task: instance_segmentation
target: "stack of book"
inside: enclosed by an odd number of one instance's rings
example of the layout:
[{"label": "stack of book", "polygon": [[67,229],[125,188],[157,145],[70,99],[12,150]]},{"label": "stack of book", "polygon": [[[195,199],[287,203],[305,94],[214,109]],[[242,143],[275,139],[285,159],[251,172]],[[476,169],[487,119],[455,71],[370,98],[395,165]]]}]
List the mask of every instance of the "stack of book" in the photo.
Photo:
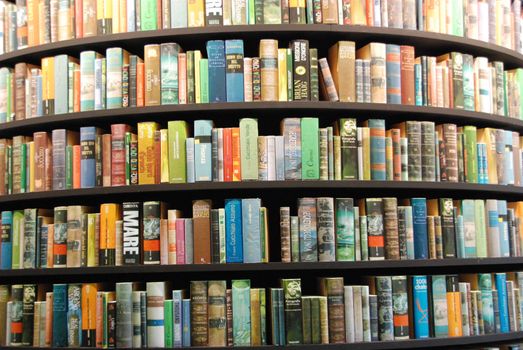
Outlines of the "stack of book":
[{"label": "stack of book", "polygon": [[264,39],[259,42],[259,56],[245,57],[243,40],[209,40],[206,45],[207,59],[199,49],[184,52],[177,43],[146,44],[142,58],[121,48],[108,48],[104,56],[94,51],[83,51],[78,59],[64,54],[42,59],[40,66],[18,62],[14,68],[0,68],[0,94],[7,101],[0,105],[0,123],[48,115],[117,108],[195,103],[270,101],[331,101],[399,104],[451,108],[495,114],[519,119],[523,118],[523,68],[505,70],[503,62],[495,61],[489,62],[487,58],[454,52],[439,56],[415,56],[414,47],[372,42],[356,50],[356,43],[349,41],[339,41],[329,49],[326,59],[314,48],[310,48],[308,40],[292,40],[288,48],[279,48],[278,40]]},{"label": "stack of book", "polygon": [[35,132],[32,137],[16,136],[11,139],[0,139],[0,195],[68,189],[170,183],[190,183],[206,181],[230,182],[237,181],[330,180],[363,180],[461,182],[520,186],[523,182],[522,160],[523,140],[519,133],[508,130],[489,128],[478,129],[469,125],[462,127],[449,123],[437,125],[428,121],[408,121],[390,125],[387,131],[384,119],[371,119],[358,125],[356,118],[344,118],[327,127],[320,127],[318,118],[307,117],[303,118],[283,118],[280,135],[259,135],[257,118],[241,118],[238,127],[216,128],[212,120],[195,120],[192,127],[185,121],[169,121],[166,129],[154,122],[139,122],[136,128],[126,124],[112,124],[108,134],[95,127],[82,127],[79,132],[62,129],[45,132]]},{"label": "stack of book", "polygon": [[521,320],[523,275],[519,273],[508,273],[457,275],[376,276],[364,278],[360,284],[344,285],[344,277],[323,277],[318,280],[319,295],[303,296],[300,279],[281,279],[281,288],[270,288],[268,296],[265,288],[252,288],[250,280],[232,280],[228,289],[226,280],[190,281],[189,293],[182,289],[172,290],[168,282],[147,282],[143,291],[138,283],[120,282],[114,287],[97,283],[40,285],[32,284],[0,286],[0,346],[31,346],[121,348],[139,347],[240,346],[326,344],[452,337],[515,332],[523,329]]},{"label": "stack of book", "polygon": [[410,0],[379,1],[355,0],[311,0],[296,2],[284,0],[247,1],[233,0],[214,1],[208,0],[189,1],[185,0],[104,0],[64,1],[20,0],[13,4],[2,1],[0,19],[3,24],[0,31],[0,53],[58,41],[107,34],[175,28],[231,25],[276,24],[322,24],[361,25],[427,31],[460,36],[492,43],[522,52],[521,35],[521,2],[506,0],[493,1],[479,0],[456,0],[452,1]]}]

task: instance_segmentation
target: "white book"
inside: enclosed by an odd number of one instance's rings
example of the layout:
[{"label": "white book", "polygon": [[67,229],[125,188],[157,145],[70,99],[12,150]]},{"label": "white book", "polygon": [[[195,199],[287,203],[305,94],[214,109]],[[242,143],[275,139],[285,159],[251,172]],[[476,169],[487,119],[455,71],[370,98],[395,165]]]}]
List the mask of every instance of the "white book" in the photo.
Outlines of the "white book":
[{"label": "white book", "polygon": [[467,284],[469,283],[463,282],[459,282],[459,288],[461,304],[462,324],[462,330],[463,336],[470,336],[469,313],[469,309],[467,299]]},{"label": "white book", "polygon": [[182,305],[183,295],[182,290],[172,290],[173,308],[173,343],[174,347],[182,347],[182,330],[183,332],[182,325],[183,327],[182,320]]},{"label": "white book", "polygon": [[136,2],[133,0],[128,0],[127,3],[127,32],[135,32],[136,30],[136,17],[135,19],[136,13],[136,8],[135,10]]},{"label": "white book", "polygon": [[46,314],[47,316],[46,309],[46,301],[41,301],[40,304],[40,313],[39,318],[40,316],[39,333],[39,343],[41,347],[45,346],[46,326]]},{"label": "white book", "polygon": [[338,18],[338,23],[339,25],[343,25],[344,24],[343,17],[343,1],[341,0],[337,0]]},{"label": "white book", "polygon": [[517,327],[516,325],[517,321],[516,314],[516,308],[514,292],[514,283],[512,280],[508,280],[507,282],[506,280],[507,299],[509,315],[509,329],[512,333],[513,332],[517,331]]},{"label": "white book", "polygon": [[171,28],[186,28],[188,25],[187,18],[188,20],[187,7],[187,0],[171,0]]},{"label": "white book", "polygon": [[12,306],[13,302],[12,301],[8,301],[10,302],[7,302],[6,311],[6,345],[10,345],[11,343],[11,325],[12,319],[11,321],[12,310]]},{"label": "white book", "polygon": [[478,0],[465,0],[464,3],[466,9],[465,12],[465,17],[466,25],[464,26],[465,32],[466,37],[473,39],[478,39],[479,37],[478,13],[479,8],[478,7]]},{"label": "white book", "polygon": [[252,59],[250,58],[245,57],[244,60],[244,102],[252,102],[253,100],[253,96],[252,75]]},{"label": "white book", "polygon": [[[180,212],[177,210],[168,210],[168,251],[167,255],[168,259],[168,264],[176,264],[176,227],[175,222],[176,224],[176,219],[180,218]],[[170,248],[173,247],[173,249]]]},{"label": "white book", "polygon": [[489,42],[489,6],[487,0],[479,0],[478,3],[478,24],[480,23],[483,25],[478,25],[478,39],[485,42]]},{"label": "white book", "polygon": [[[497,200],[488,199],[486,202],[486,219],[488,220],[487,225],[487,233],[488,253],[488,257],[501,257],[500,242],[500,235],[498,225]],[[492,215],[489,214],[492,213]]]},{"label": "white book", "polygon": [[247,1],[245,0],[232,0],[232,9],[231,13],[232,17],[232,25],[244,25],[248,24],[247,21]]},{"label": "white book", "polygon": [[141,303],[140,298],[141,300],[141,291],[132,291],[132,310],[131,321],[133,329],[132,348],[140,348],[142,340],[141,337]]},{"label": "white book", "polygon": [[187,183],[194,183],[195,181],[195,174],[194,153],[194,138],[187,138],[186,141],[186,173]]},{"label": "white book", "polygon": [[371,342],[371,327],[370,312],[369,291],[369,287],[365,285],[361,287],[362,310],[363,332],[363,342]]},{"label": "white book", "polygon": [[116,227],[115,234],[116,238],[115,257],[115,265],[118,266],[122,266],[123,264],[123,220],[117,220],[116,223]]},{"label": "white book", "polygon": [[222,14],[223,18],[223,25],[225,26],[232,25],[232,0],[223,0],[222,4],[223,8]]},{"label": "white book", "polygon": [[381,27],[388,27],[388,10],[387,12],[388,6],[388,1],[396,1],[394,0],[381,0],[380,12],[377,13],[381,13]]},{"label": "white book", "polygon": [[164,348],[164,308],[165,292],[166,286],[165,282],[147,282],[146,286],[147,296],[147,333],[148,347],[153,347]]},{"label": "white book", "polygon": [[353,296],[353,286],[344,286],[344,294],[345,316],[345,333],[346,343],[354,343],[355,341],[354,319]]},{"label": "white book", "polygon": [[270,181],[275,181],[276,179],[276,153],[275,136],[267,136],[267,168],[268,176],[267,180]]},{"label": "white book", "polygon": [[[378,14],[381,13],[381,1],[379,0],[374,0],[374,14]],[[382,25],[381,16],[373,16],[374,20],[374,21],[373,25],[376,27],[381,27]]]},{"label": "white book", "polygon": [[275,158],[276,180],[278,181],[283,181],[285,180],[284,157],[284,138],[282,135],[274,136],[275,140]]},{"label": "white book", "polygon": [[362,286],[353,286],[353,304],[354,308],[353,312],[354,322],[354,334],[355,342],[363,342],[363,317],[362,310]]}]

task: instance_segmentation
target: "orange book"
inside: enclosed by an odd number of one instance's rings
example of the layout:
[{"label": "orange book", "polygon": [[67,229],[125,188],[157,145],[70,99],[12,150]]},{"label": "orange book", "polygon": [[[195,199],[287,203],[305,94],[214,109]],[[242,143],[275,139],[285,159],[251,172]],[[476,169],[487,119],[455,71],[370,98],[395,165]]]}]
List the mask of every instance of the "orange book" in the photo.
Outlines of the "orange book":
[{"label": "orange book", "polygon": [[187,102],[187,83],[186,58],[186,54],[184,53],[179,53],[178,56],[178,66],[179,88],[179,104],[186,104]]},{"label": "orange book", "polygon": [[28,46],[34,46],[39,45],[39,29],[40,31],[39,22],[39,11],[38,13],[39,1],[37,0],[27,0],[27,14]]},{"label": "orange book", "polygon": [[[368,26],[373,26],[374,22],[374,1],[372,0],[366,0],[366,21]],[[381,14],[377,13],[376,16],[380,16]]]},{"label": "orange book", "polygon": [[52,343],[53,321],[53,293],[51,292],[47,292],[46,295],[46,308],[45,331],[45,345],[46,347],[50,347]]},{"label": "orange book", "polygon": [[102,180],[103,178],[102,185],[105,187],[109,187],[112,185],[111,164],[112,156],[111,158],[112,150],[111,146],[112,142],[112,134],[103,134],[102,137]]},{"label": "orange book", "polygon": [[168,210],[167,234],[168,238],[168,264],[176,264],[176,220],[181,218],[181,212],[178,210]]},{"label": "orange book", "polygon": [[74,145],[73,148],[73,189],[76,189],[81,188],[81,149],[80,145]]},{"label": "orange book", "polygon": [[95,340],[96,344],[96,348],[102,348],[103,346],[104,326],[103,328],[104,321],[103,323],[104,305],[103,301],[104,297],[104,292],[96,292],[96,306],[95,304],[96,311],[95,315],[96,315],[95,321],[96,327]]},{"label": "orange book", "polygon": [[138,172],[139,184],[155,184],[155,174],[156,170],[154,138],[155,131],[159,129],[159,125],[154,122],[143,122],[138,124]]},{"label": "orange book", "polygon": [[100,250],[100,257],[99,266],[114,266],[116,258],[116,222],[120,217],[120,207],[118,204],[110,203],[101,204],[100,211],[100,240],[99,244]]},{"label": "orange book", "polygon": [[240,142],[240,132],[239,128],[231,128],[232,144],[232,181],[241,181],[242,177],[241,176],[241,165]]},{"label": "orange book", "polygon": [[54,100],[55,96],[54,75],[54,57],[46,57],[41,59],[42,90],[43,112],[44,115],[54,115]]},{"label": "orange book", "polygon": [[75,29],[74,27],[75,33],[75,38],[82,38],[83,36],[83,0],[74,0],[74,17]]},{"label": "orange book", "polygon": [[139,62],[138,64],[137,62],[137,85],[136,89],[137,97],[137,106],[140,107],[144,106],[144,81],[145,77],[144,72],[144,67],[145,67],[143,62]]},{"label": "orange book", "polygon": [[[48,239],[47,242],[47,253],[48,251],[47,258],[47,268],[53,268],[54,262],[53,247],[54,243],[53,239]],[[47,225],[48,229],[48,237],[54,237],[54,224],[49,224]]]},{"label": "orange book", "polygon": [[74,84],[73,91],[73,112],[80,112],[80,95],[81,97],[80,90],[80,70],[75,68],[74,73],[73,80]]},{"label": "orange book", "polygon": [[447,291],[446,295],[447,299],[448,330],[448,337],[457,337],[462,336],[462,325],[461,302],[459,288],[458,275],[451,275],[446,277],[447,281]]},{"label": "orange book", "polygon": [[82,319],[82,342],[85,346],[92,347],[96,346],[96,322],[97,318],[96,301],[98,288],[97,284],[93,283],[84,283],[82,286],[81,297]]}]

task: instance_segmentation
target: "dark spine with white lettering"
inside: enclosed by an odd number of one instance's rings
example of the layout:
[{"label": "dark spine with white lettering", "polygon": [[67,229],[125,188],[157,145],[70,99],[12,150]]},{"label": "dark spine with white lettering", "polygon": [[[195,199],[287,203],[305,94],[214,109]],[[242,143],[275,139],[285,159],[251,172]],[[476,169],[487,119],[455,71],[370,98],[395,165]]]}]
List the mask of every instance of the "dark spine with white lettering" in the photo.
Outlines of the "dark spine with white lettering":
[{"label": "dark spine with white lettering", "polygon": [[206,26],[219,26],[223,25],[223,4],[222,0],[205,0],[205,9],[206,15],[205,19],[206,23]]},{"label": "dark spine with white lettering", "polygon": [[290,48],[292,49],[293,59],[293,92],[294,100],[310,100],[310,60],[309,44],[307,40],[295,40],[290,43]]},{"label": "dark spine with white lettering", "polygon": [[136,265],[141,264],[141,234],[140,225],[141,221],[140,212],[141,207],[140,202],[125,202],[123,205],[123,265]]}]

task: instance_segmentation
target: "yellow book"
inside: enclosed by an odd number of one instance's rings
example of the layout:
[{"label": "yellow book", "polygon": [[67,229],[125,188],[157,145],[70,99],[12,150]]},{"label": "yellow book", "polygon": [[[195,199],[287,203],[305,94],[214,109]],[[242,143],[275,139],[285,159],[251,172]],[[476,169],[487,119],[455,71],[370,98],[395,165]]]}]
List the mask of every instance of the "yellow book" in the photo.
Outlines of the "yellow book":
[{"label": "yellow book", "polygon": [[445,0],[440,0],[438,6],[439,4],[439,32],[443,34],[447,34],[448,30],[447,21],[447,1]]},{"label": "yellow book", "polygon": [[363,162],[363,180],[371,180],[370,157],[371,152],[370,141],[370,128],[366,127],[362,127],[362,136]]},{"label": "yellow book", "polygon": [[120,25],[122,18],[119,16],[121,16],[120,9],[120,0],[111,0],[112,12],[112,14],[116,14],[112,17],[112,32],[113,34],[122,32],[120,30]]},{"label": "yellow book", "polygon": [[106,33],[103,34],[109,34],[113,33],[112,28],[113,19],[113,15],[112,0],[97,0],[104,3],[103,6],[103,20],[105,21]]},{"label": "yellow book", "polygon": [[251,327],[251,346],[261,346],[261,326],[260,303],[260,291],[256,288],[251,288],[250,291],[250,305]]},{"label": "yellow book", "polygon": [[55,95],[54,80],[54,57],[47,57],[42,59],[41,63],[42,77],[42,98],[43,102],[44,114],[47,115],[54,114],[54,99]]},{"label": "yellow book", "polygon": [[367,14],[366,5],[367,1],[365,0],[356,0],[351,2],[351,12],[350,10],[351,18],[351,24],[356,25],[367,25],[367,19],[366,12]]},{"label": "yellow book", "polygon": [[[46,14],[44,10],[44,0],[38,0],[37,8],[36,13],[38,23],[45,23],[45,18]],[[47,43],[44,36],[45,36],[45,32],[42,27],[42,29],[38,31],[38,36],[36,39],[38,42],[38,44],[42,44]]]},{"label": "yellow book", "polygon": [[268,263],[269,261],[270,252],[269,239],[268,216],[268,212],[266,207],[262,207],[261,210],[261,214],[263,215],[259,218],[264,220],[263,228],[264,230],[263,235],[264,233],[264,241],[263,243],[265,247],[264,247],[263,251],[262,262],[264,262]]},{"label": "yellow book", "polygon": [[161,159],[161,175],[160,179],[161,183],[168,183],[169,181],[169,168],[168,145],[168,130],[166,129],[161,129],[160,131]]},{"label": "yellow book", "polygon": [[201,79],[200,62],[202,57],[201,55],[201,51],[195,49],[194,54],[194,66],[195,76],[194,74],[195,80],[195,103],[201,103],[201,90],[200,77]]},{"label": "yellow book", "polygon": [[188,27],[202,27],[205,25],[204,6],[204,0],[188,0],[187,10],[188,22]]},{"label": "yellow book", "polygon": [[120,217],[120,207],[118,204],[110,203],[105,203],[100,206],[100,260],[99,262],[101,266],[114,266],[116,261],[116,222]]},{"label": "yellow book", "polygon": [[35,156],[35,152],[34,141],[32,141],[28,143],[29,152],[29,158],[27,163],[29,164],[29,192],[34,192],[35,180],[35,160],[34,162]]},{"label": "yellow book", "polygon": [[161,90],[160,81],[160,46],[156,44],[149,45],[145,45],[144,48],[145,88],[145,106],[160,105]]},{"label": "yellow book", "polygon": [[96,233],[96,223],[98,214],[94,213],[88,214],[87,229],[87,266],[89,267],[98,266],[98,261],[96,251],[97,244]]},{"label": "yellow book", "polygon": [[485,128],[483,129],[477,129],[477,143],[485,143],[487,151],[487,160],[488,178],[489,184],[498,184],[497,166],[496,137],[496,129],[490,128]]},{"label": "yellow book", "polygon": [[88,336],[89,338],[94,339],[96,334],[96,321],[97,317],[96,312],[97,311],[96,304],[97,293],[99,289],[98,284],[94,283],[83,283],[81,291],[81,300],[82,320],[81,324],[83,336],[84,337]]},{"label": "yellow book", "polygon": [[139,165],[138,170],[139,184],[155,184],[155,152],[154,139],[155,131],[159,129],[159,125],[154,122],[143,122],[138,124],[138,161]]},{"label": "yellow book", "polygon": [[127,0],[120,0],[119,3],[119,15],[120,17],[119,30],[122,34],[128,31],[127,26]]},{"label": "yellow book", "polygon": [[278,75],[279,77],[278,81],[279,101],[287,101],[288,98],[287,93],[287,49],[281,47],[278,51]]},{"label": "yellow book", "polygon": [[39,33],[40,29],[38,23],[39,16],[38,11],[38,7],[39,0],[27,0],[27,14],[28,46],[34,46],[39,44]]}]

